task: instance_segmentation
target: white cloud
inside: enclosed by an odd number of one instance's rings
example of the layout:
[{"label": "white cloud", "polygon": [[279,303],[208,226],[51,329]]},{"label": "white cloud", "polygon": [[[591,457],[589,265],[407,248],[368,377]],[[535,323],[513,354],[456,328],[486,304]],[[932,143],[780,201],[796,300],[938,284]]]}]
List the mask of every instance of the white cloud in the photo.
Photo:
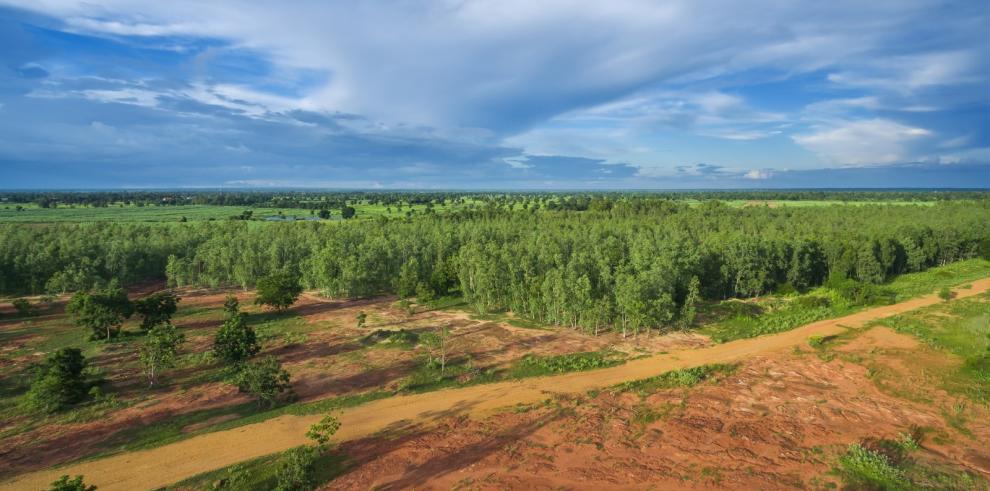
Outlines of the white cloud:
[{"label": "white cloud", "polygon": [[774,176],[774,172],[769,169],[754,169],[745,173],[744,176],[746,179],[757,180],[765,180],[770,179]]},{"label": "white cloud", "polygon": [[829,127],[820,127],[811,133],[793,136],[793,141],[819,155],[822,159],[831,164],[850,165],[868,165],[900,162],[914,158],[910,150],[911,143],[921,138],[931,136],[931,131],[921,128],[907,126],[890,120],[876,119],[837,122]]}]

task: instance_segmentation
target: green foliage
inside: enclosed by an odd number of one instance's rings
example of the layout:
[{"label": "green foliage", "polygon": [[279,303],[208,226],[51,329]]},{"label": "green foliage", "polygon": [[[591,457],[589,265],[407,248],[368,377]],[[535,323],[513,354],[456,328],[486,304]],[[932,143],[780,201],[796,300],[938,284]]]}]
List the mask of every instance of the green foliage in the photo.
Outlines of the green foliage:
[{"label": "green foliage", "polygon": [[12,304],[16,311],[18,316],[24,317],[25,316],[31,316],[35,314],[35,310],[28,300],[23,298],[20,298],[13,300]]},{"label": "green foliage", "polygon": [[97,487],[93,485],[85,485],[82,475],[78,475],[71,479],[68,475],[62,475],[59,479],[51,483],[47,491],[96,491]]},{"label": "green foliage", "polygon": [[230,305],[233,310],[228,310],[229,315],[217,332],[214,343],[213,350],[215,357],[228,363],[241,363],[259,352],[261,348],[255,332],[247,323],[245,314],[238,311],[235,303]]},{"label": "green foliage", "polygon": [[947,287],[942,287],[938,292],[939,298],[946,302],[950,300],[955,296],[951,289]]},{"label": "green foliage", "polygon": [[341,424],[339,419],[332,414],[328,414],[317,423],[311,426],[305,435],[314,441],[320,449],[325,448],[334,434],[339,430]]},{"label": "green foliage", "polygon": [[417,333],[405,329],[401,329],[396,331],[379,329],[369,334],[361,339],[362,344],[369,345],[378,345],[408,349],[413,347],[419,342],[420,337]]},{"label": "green foliage", "polygon": [[276,482],[275,491],[306,491],[314,489],[316,484],[314,465],[318,456],[316,449],[309,447],[303,446],[294,448],[285,452],[280,459],[276,472]]},{"label": "green foliage", "polygon": [[838,293],[840,297],[854,305],[864,306],[879,305],[886,305],[894,302],[896,293],[892,290],[867,282],[834,278],[829,280],[825,286],[830,289]]},{"label": "green foliage", "polygon": [[625,362],[619,353],[611,351],[596,351],[594,352],[585,352],[561,355],[542,356],[527,355],[523,358],[515,362],[509,370],[508,377],[513,378],[519,378],[549,375],[568,372],[590,370],[618,365]]},{"label": "green foliage", "polygon": [[256,304],[269,306],[277,310],[281,311],[286,309],[296,302],[303,289],[299,282],[298,276],[288,272],[270,274],[257,281],[257,296],[255,300]]},{"label": "green foliage", "polygon": [[148,333],[145,343],[139,350],[139,356],[150,386],[156,385],[160,377],[160,372],[166,369],[175,367],[178,348],[185,340],[185,336],[169,323],[154,325]]},{"label": "green foliage", "polygon": [[98,339],[104,336],[107,341],[118,335],[123,321],[131,316],[133,312],[133,305],[128,299],[126,291],[120,287],[118,282],[112,281],[105,290],[93,292],[80,292],[74,295],[68,304],[66,309],[73,317],[75,324],[92,330],[92,339]]},{"label": "green foliage", "polygon": [[709,364],[683,369],[670,371],[654,377],[622,383],[612,388],[614,392],[635,392],[643,396],[651,394],[664,389],[692,387],[702,382],[710,380],[716,380],[734,372],[737,366],[733,364]]},{"label": "green foliage", "polygon": [[62,348],[49,355],[43,363],[36,367],[32,384],[26,395],[26,403],[30,408],[47,413],[53,413],[79,402],[85,398],[91,385],[88,381],[85,372],[87,364],[81,350],[74,348]]},{"label": "green foliage", "polygon": [[887,490],[893,491],[906,489],[910,487],[910,483],[905,477],[903,471],[895,466],[887,456],[858,444],[853,444],[848,448],[846,453],[840,457],[839,462],[838,472],[846,484],[856,489]]},{"label": "green foliage", "polygon": [[141,329],[148,330],[155,326],[168,323],[177,310],[177,305],[180,300],[178,296],[173,292],[165,290],[157,292],[134,302],[134,308],[135,312],[142,316]]},{"label": "green foliage", "polygon": [[243,365],[234,377],[233,382],[238,388],[240,392],[251,394],[257,398],[259,406],[273,407],[284,393],[291,392],[290,374],[283,369],[275,356],[267,356],[256,362]]},{"label": "green foliage", "polygon": [[357,328],[359,328],[359,329],[364,327],[367,319],[367,314],[363,311],[359,311],[356,317]]}]

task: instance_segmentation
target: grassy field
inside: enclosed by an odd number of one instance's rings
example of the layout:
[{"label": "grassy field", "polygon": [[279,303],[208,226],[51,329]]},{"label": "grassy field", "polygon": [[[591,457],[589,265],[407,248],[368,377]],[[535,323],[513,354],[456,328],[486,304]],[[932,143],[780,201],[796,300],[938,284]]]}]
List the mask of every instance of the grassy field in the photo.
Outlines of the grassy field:
[{"label": "grassy field", "polygon": [[[280,208],[206,205],[158,206],[146,206],[126,205],[119,203],[106,207],[72,206],[61,206],[57,208],[40,208],[36,203],[3,203],[0,207],[0,223],[101,222],[107,221],[120,222],[178,222],[184,218],[188,221],[224,220],[248,210],[252,211],[254,218],[265,218],[279,215],[294,216],[299,219],[315,216],[315,211],[301,208]],[[362,202],[352,204],[356,211],[356,218],[369,218],[377,216],[401,217],[411,210],[418,214],[425,211],[426,205],[403,205],[400,210],[398,207]],[[440,213],[463,208],[472,204],[470,203],[450,205],[434,205],[434,211]],[[340,219],[340,210],[333,210],[332,219]]]}]

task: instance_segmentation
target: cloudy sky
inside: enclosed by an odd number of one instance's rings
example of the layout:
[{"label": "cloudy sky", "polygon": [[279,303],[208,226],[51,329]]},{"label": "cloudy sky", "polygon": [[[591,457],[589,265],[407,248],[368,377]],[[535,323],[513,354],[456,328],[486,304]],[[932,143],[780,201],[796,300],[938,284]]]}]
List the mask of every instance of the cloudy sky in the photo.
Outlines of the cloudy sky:
[{"label": "cloudy sky", "polygon": [[990,187],[990,3],[985,1],[841,0],[826,1],[569,1],[547,0],[272,1],[0,0],[0,188],[218,187],[517,188]]}]

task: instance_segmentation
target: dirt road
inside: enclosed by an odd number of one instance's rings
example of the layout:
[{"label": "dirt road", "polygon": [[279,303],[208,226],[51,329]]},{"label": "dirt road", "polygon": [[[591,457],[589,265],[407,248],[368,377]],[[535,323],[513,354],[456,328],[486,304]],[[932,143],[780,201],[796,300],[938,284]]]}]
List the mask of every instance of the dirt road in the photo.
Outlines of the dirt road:
[{"label": "dirt road", "polygon": [[[700,349],[687,350],[635,360],[623,365],[605,369],[510,382],[505,382],[384,399],[349,409],[341,415],[342,427],[335,439],[348,440],[368,436],[384,430],[399,429],[412,424],[429,423],[452,414],[463,413],[479,416],[501,407],[543,401],[551,393],[576,393],[652,376],[668,371],[705,364],[735,362],[757,354],[806,345],[808,337],[838,334],[849,328],[858,328],[871,321],[941,302],[936,295],[928,295],[893,305],[878,307],[840,318],[816,322],[783,333],[736,341]],[[320,415],[304,416],[287,415],[263,422],[229,430],[210,433],[165,446],[18,476],[0,485],[0,490],[42,489],[62,474],[85,475],[87,483],[95,484],[102,491],[152,489],[164,486],[201,473],[291,448],[308,442],[304,435],[308,427],[320,419]],[[990,277],[972,283],[971,289],[956,289],[957,298],[965,298],[990,290]]]}]

